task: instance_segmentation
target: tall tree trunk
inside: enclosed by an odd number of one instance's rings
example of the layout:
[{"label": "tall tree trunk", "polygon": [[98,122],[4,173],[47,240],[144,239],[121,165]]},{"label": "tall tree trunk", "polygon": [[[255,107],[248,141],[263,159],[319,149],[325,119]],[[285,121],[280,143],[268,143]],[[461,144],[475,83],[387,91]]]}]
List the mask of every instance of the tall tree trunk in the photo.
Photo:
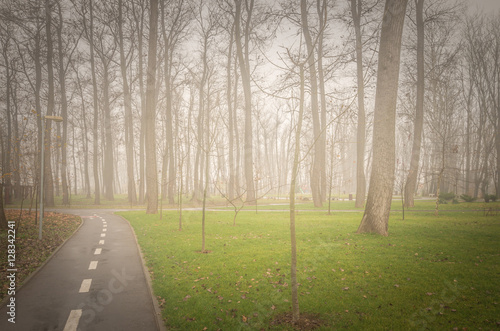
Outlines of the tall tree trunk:
[{"label": "tall tree trunk", "polygon": [[37,160],[39,161],[35,163],[41,168],[37,168],[38,184],[39,189],[38,193],[40,193],[40,184],[41,178],[39,177],[43,168],[41,161],[41,152],[44,147],[44,143],[42,140],[43,124],[42,126],[43,118],[41,103],[41,91],[42,75],[41,52],[41,47],[40,45],[41,41],[40,30],[42,29],[37,29],[35,36],[34,63],[35,61],[35,88],[34,92],[35,96],[35,109],[37,116],[37,136],[39,144],[38,153]]},{"label": "tall tree trunk", "polygon": [[63,119],[63,128],[61,146],[62,153],[61,157],[61,175],[63,196],[62,203],[64,205],[69,205],[69,193],[67,175],[67,130],[68,118],[67,110],[68,106],[67,102],[65,78],[63,44],[62,36],[63,24],[63,18],[61,6],[58,2],[59,25],[58,26],[58,39],[59,73],[59,81],[61,93],[61,115]]},{"label": "tall tree trunk", "polygon": [[[246,187],[246,198],[247,202],[252,203],[256,202],[253,173],[253,147],[252,116],[252,107],[250,78],[249,65],[249,54],[248,54],[250,26],[252,15],[254,0],[250,0],[247,7],[247,20],[245,25],[244,34],[245,44],[242,46],[241,23],[241,14],[242,10],[241,5],[241,0],[235,0],[236,5],[235,8],[235,37],[238,59],[243,87],[245,103],[245,123],[244,146],[244,167]],[[242,49],[244,45],[245,50]]]},{"label": "tall tree trunk", "polygon": [[233,23],[230,33],[229,48],[228,50],[226,71],[227,81],[226,91],[228,112],[228,136],[229,140],[228,153],[229,178],[228,183],[228,197],[231,202],[235,196],[235,177],[234,173],[235,169],[234,162],[234,130],[233,109],[232,105],[233,101],[231,92],[233,87],[233,81],[231,76],[232,68],[233,47],[234,35],[234,30],[235,26]]},{"label": "tall tree trunk", "polygon": [[143,56],[143,38],[144,16],[145,11],[144,6],[145,1],[140,1],[141,9],[136,8],[135,2],[132,2],[132,12],[134,16],[137,34],[138,64],[138,79],[139,83],[140,105],[141,112],[139,142],[139,166],[137,167],[139,171],[138,200],[139,205],[144,203],[145,179],[144,177],[145,173],[145,132],[145,123],[146,101],[144,89]]},{"label": "tall tree trunk", "polygon": [[[54,88],[53,65],[53,49],[51,28],[52,22],[52,17],[50,0],[45,0],[46,31],[47,53],[47,56],[48,92],[47,109],[46,116],[53,116],[54,108]],[[45,178],[44,185],[45,197],[44,202],[46,206],[51,207],[55,206],[54,197],[54,190],[52,168],[51,134],[52,122],[49,120],[44,120],[42,117],[42,121],[45,122],[45,161],[44,168]]]},{"label": "tall tree trunk", "polygon": [[137,202],[137,198],[134,175],[134,142],[133,125],[132,102],[131,94],[127,74],[127,67],[124,48],[123,27],[124,22],[123,13],[123,0],[119,0],[118,4],[119,18],[118,26],[120,61],[120,67],[121,71],[124,97],[125,123],[125,140],[127,172],[127,184],[128,200],[130,204],[135,205]]},{"label": "tall tree trunk", "polygon": [[372,232],[388,236],[388,222],[391,206],[394,182],[395,158],[395,126],[401,43],[407,0],[386,0],[382,25],[380,44],[374,117],[373,140],[373,159],[369,190],[364,214],[357,233]]},{"label": "tall tree trunk", "polygon": [[146,213],[155,215],[158,211],[158,180],[156,154],[156,136],[155,132],[156,104],[156,91],[157,47],[158,10],[158,0],[150,0],[150,27],[149,34],[148,57],[147,80],[146,101],[145,124],[146,180],[147,208]]},{"label": "tall tree trunk", "polygon": [[[167,177],[167,195],[169,204],[173,205],[174,204],[176,176],[175,161],[174,144],[172,106],[172,100],[173,96],[172,89],[172,81],[171,72],[173,64],[173,46],[167,36],[166,26],[165,5],[163,1],[161,5],[162,21],[162,32],[163,40],[165,45],[164,66],[165,94],[166,92],[166,124],[166,150],[168,161],[168,177],[166,172],[163,176]],[[182,12],[179,9],[179,14]]]},{"label": "tall tree trunk", "polygon": [[81,107],[82,111],[81,116],[83,127],[81,131],[82,146],[83,150],[84,162],[84,174],[85,182],[86,198],[89,199],[91,198],[91,191],[89,169],[89,148],[88,143],[87,128],[86,109],[83,90],[81,84],[81,80],[76,69],[75,72],[77,78],[77,82],[78,88],[80,92],[81,103]]},{"label": "tall tree trunk", "polygon": [[8,58],[8,52],[7,47],[4,47],[3,52],[2,51],[5,62],[6,78],[6,89],[5,102],[6,106],[5,108],[6,112],[7,126],[7,136],[5,154],[5,162],[2,175],[3,179],[3,183],[5,187],[5,202],[10,204],[11,200],[11,191],[12,153],[12,134],[11,93],[12,84],[11,79],[10,68]]},{"label": "tall tree trunk", "polygon": [[94,46],[94,42],[93,19],[93,1],[95,0],[90,0],[90,32],[89,36],[90,42],[90,53],[91,71],[93,90],[93,109],[94,107],[93,116],[93,165],[94,187],[95,194],[94,199],[94,205],[100,205],[100,185],[99,176],[98,153],[99,155],[98,146],[98,121],[99,117],[98,100],[97,84],[95,66]]},{"label": "tall tree trunk", "polygon": [[4,207],[4,198],[3,193],[4,187],[3,183],[0,183],[0,230],[6,230],[8,227],[8,222],[5,214]]},{"label": "tall tree trunk", "polygon": [[319,20],[320,35],[318,38],[318,80],[320,103],[321,107],[320,108],[321,130],[318,142],[319,146],[318,149],[322,151],[319,156],[318,162],[320,163],[320,195],[323,203],[326,198],[327,187],[326,162],[326,140],[327,110],[326,101],[325,82],[323,66],[323,56],[324,30],[326,29],[327,19],[327,0],[317,0],[317,9]]},{"label": "tall tree trunk", "polygon": [[357,95],[358,103],[357,130],[357,149],[356,172],[357,176],[356,198],[355,207],[360,208],[364,206],[366,193],[366,184],[364,160],[365,156],[366,132],[366,123],[364,101],[364,85],[363,58],[361,28],[362,0],[351,0],[351,9],[354,25],[356,41],[356,51],[357,79],[358,91]]},{"label": "tall tree trunk", "polygon": [[425,88],[424,65],[424,31],[423,8],[424,0],[415,0],[416,4],[417,43],[417,90],[416,111],[414,125],[414,134],[411,159],[409,171],[406,182],[404,193],[405,207],[410,208],[414,206],[414,196],[416,189],[420,156],[424,116],[424,94]]},{"label": "tall tree trunk", "polygon": [[315,56],[315,47],[312,40],[309,29],[307,13],[307,0],[301,0],[301,16],[302,28],[307,50],[308,67],[311,89],[311,109],[313,122],[314,144],[314,155],[311,176],[311,187],[313,202],[316,207],[321,207],[323,199],[321,195],[321,184],[320,186],[322,166],[321,161],[321,155],[325,153],[321,148],[321,144],[317,141],[322,133],[318,107],[318,87]]},{"label": "tall tree trunk", "polygon": [[105,54],[101,54],[101,59],[103,66],[103,104],[104,126],[104,145],[103,168],[103,181],[104,195],[107,200],[114,201],[114,190],[113,186],[114,178],[114,156],[111,123],[111,113],[109,95],[110,84],[109,77],[109,60],[105,58]]}]

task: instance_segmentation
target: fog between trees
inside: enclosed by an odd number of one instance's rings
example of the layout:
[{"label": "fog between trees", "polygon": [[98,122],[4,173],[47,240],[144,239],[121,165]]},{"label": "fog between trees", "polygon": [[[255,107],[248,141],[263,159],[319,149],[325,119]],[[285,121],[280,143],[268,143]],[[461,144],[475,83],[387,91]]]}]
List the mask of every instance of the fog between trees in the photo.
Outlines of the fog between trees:
[{"label": "fog between trees", "polygon": [[[239,198],[251,205],[260,197],[288,198],[293,177],[296,197],[312,199],[316,206],[323,206],[329,198],[354,196],[358,206],[371,205],[365,198],[375,174],[385,189],[376,193],[389,201],[393,194],[404,194],[407,206],[411,208],[414,196],[435,196],[446,191],[480,198],[487,194],[499,195],[500,141],[500,15],[467,10],[469,1],[409,1],[405,11],[400,57],[380,58],[384,8],[383,1],[310,1],[212,0],[198,1],[114,0],[0,1],[0,41],[2,46],[0,90],[2,195],[6,202],[39,192],[41,132],[45,127],[45,205],[54,205],[54,196],[63,195],[63,204],[70,204],[72,194],[92,197],[96,205],[119,194],[127,193],[130,204],[147,204],[147,213],[157,213],[159,197],[173,205],[180,196],[201,203],[206,195],[223,195],[232,202]],[[394,95],[394,119],[374,116],[377,92],[380,97]],[[380,60],[385,61],[382,67],[396,75],[396,84],[381,87]],[[295,138],[301,106],[304,116],[299,139]],[[292,177],[295,150],[299,150],[297,175]],[[64,117],[62,124],[42,119],[47,115]],[[386,154],[383,167],[376,160],[377,152]],[[378,136],[377,131],[394,140],[393,146]]]}]

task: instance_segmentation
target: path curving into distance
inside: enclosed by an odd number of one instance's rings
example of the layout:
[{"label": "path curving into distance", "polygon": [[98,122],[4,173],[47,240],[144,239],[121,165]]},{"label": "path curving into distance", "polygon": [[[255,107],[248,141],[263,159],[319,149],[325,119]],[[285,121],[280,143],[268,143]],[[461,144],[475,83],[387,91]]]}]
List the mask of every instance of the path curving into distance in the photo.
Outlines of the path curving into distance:
[{"label": "path curving into distance", "polygon": [[83,218],[83,225],[28,282],[16,291],[15,299],[16,305],[16,315],[15,324],[8,322],[7,306],[0,307],[0,330],[62,330],[66,331],[87,330],[146,330],[161,330],[150,289],[144,270],[140,253],[133,231],[127,221],[107,210],[58,210],[58,212],[74,214]]}]

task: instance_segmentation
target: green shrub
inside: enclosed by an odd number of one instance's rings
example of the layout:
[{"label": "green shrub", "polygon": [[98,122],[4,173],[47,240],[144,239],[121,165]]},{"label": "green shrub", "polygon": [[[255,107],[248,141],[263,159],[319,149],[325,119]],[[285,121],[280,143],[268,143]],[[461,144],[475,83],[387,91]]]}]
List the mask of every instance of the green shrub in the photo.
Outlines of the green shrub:
[{"label": "green shrub", "polygon": [[453,200],[455,198],[455,194],[453,192],[449,192],[447,193],[440,193],[439,195],[439,199],[442,200],[448,200],[446,201]]},{"label": "green shrub", "polygon": [[495,195],[490,195],[489,197],[492,202],[496,202],[497,200],[497,196]]},{"label": "green shrub", "polygon": [[452,204],[459,204],[459,203],[458,199],[454,198],[452,201]]},{"label": "green shrub", "polygon": [[484,201],[487,203],[491,202],[490,201],[490,195],[488,194],[484,194]]},{"label": "green shrub", "polygon": [[462,194],[461,196],[461,200],[462,199],[466,202],[473,202],[477,199],[466,194]]}]

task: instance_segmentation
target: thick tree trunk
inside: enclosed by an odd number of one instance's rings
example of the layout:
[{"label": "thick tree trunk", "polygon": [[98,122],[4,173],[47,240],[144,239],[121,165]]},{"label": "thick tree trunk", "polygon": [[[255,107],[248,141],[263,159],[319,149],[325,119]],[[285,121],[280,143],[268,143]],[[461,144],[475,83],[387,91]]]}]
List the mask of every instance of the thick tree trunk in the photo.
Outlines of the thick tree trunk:
[{"label": "thick tree trunk", "polygon": [[366,138],[366,123],[364,101],[364,84],[363,61],[361,26],[362,0],[351,0],[351,9],[354,25],[356,40],[356,51],[357,79],[358,91],[357,95],[358,103],[357,130],[357,154],[356,167],[357,181],[355,207],[360,208],[364,206],[366,193],[366,182],[364,162]]},{"label": "thick tree trunk", "polygon": [[5,214],[4,207],[4,199],[3,192],[4,188],[3,183],[0,183],[0,230],[6,230],[8,227],[8,222]]},{"label": "thick tree trunk", "polygon": [[[46,116],[52,116],[54,111],[54,88],[53,65],[53,49],[51,27],[52,23],[51,8],[50,0],[45,0],[46,30],[47,56],[48,89],[47,94],[48,98],[47,103],[47,109]],[[46,206],[51,207],[55,206],[54,195],[54,190],[52,168],[51,130],[52,126],[52,122],[49,120],[44,120],[42,117],[42,122],[45,122],[45,128],[46,132],[45,137],[45,162],[44,167],[45,175],[44,185],[45,197],[44,202]]]},{"label": "thick tree trunk", "polygon": [[11,197],[10,193],[11,189],[12,155],[12,123],[11,104],[10,100],[12,83],[11,84],[11,79],[10,68],[8,64],[8,56],[7,47],[3,51],[4,60],[6,64],[5,68],[6,72],[6,85],[5,83],[6,90],[5,101],[6,105],[5,109],[7,113],[5,113],[7,121],[7,134],[5,154],[5,163],[1,165],[4,166],[2,175],[3,175],[4,186],[6,187],[5,199],[6,203],[11,203]]},{"label": "thick tree trunk", "polygon": [[158,16],[158,0],[150,0],[150,27],[149,34],[148,57],[147,82],[146,99],[145,125],[146,177],[147,208],[146,213],[155,215],[158,211],[158,180],[156,154],[156,136],[155,132],[156,104],[156,66],[157,38]]},{"label": "thick tree trunk", "polygon": [[93,116],[93,165],[94,187],[95,194],[94,199],[94,205],[100,205],[100,185],[99,178],[98,155],[99,154],[98,147],[98,118],[99,116],[98,101],[97,84],[95,68],[95,63],[93,34],[93,1],[95,0],[90,0],[90,57],[91,71],[93,90],[93,109],[94,107]]},{"label": "thick tree trunk", "polygon": [[320,136],[318,140],[319,148],[322,152],[320,153],[318,161],[320,165],[320,189],[321,203],[326,199],[327,191],[326,187],[328,179],[326,173],[326,153],[327,113],[325,85],[325,82],[323,66],[323,57],[324,29],[326,28],[327,20],[327,0],[317,0],[317,9],[319,21],[320,35],[318,38],[318,81],[320,104],[320,109],[321,129]]},{"label": "thick tree trunk", "polygon": [[246,200],[250,203],[255,203],[256,201],[253,170],[253,143],[252,120],[252,112],[251,89],[250,81],[248,45],[249,41],[249,25],[251,21],[251,17],[253,8],[254,0],[251,0],[247,8],[247,20],[244,32],[245,43],[244,45],[245,51],[243,51],[241,31],[241,0],[235,0],[236,5],[235,24],[235,37],[238,59],[243,87],[245,103],[245,125],[244,148],[244,168],[246,187]]},{"label": "thick tree trunk", "polygon": [[416,189],[420,156],[424,116],[424,94],[425,88],[424,65],[424,31],[423,8],[424,0],[415,0],[416,4],[417,44],[417,90],[416,111],[414,125],[414,133],[411,159],[409,171],[406,182],[404,194],[405,207],[410,208],[414,206],[414,196]]},{"label": "thick tree trunk", "polygon": [[372,232],[388,236],[388,222],[391,206],[394,182],[395,158],[395,126],[401,43],[407,0],[386,0],[382,25],[379,53],[379,57],[374,117],[373,142],[373,162],[367,201],[363,218],[357,232],[359,233]]},{"label": "thick tree trunk", "polygon": [[109,91],[110,87],[109,74],[109,63],[107,59],[105,59],[104,55],[101,55],[101,59],[103,64],[103,102],[104,124],[104,146],[103,181],[104,195],[107,200],[114,201],[114,190],[113,186],[114,178],[114,156],[111,123],[111,111],[109,99]]},{"label": "thick tree trunk", "polygon": [[173,61],[172,57],[173,47],[167,35],[165,20],[167,19],[165,16],[165,5],[162,1],[161,9],[162,15],[162,32],[163,40],[165,45],[164,66],[165,94],[166,92],[166,124],[166,158],[168,158],[168,177],[166,172],[164,175],[167,179],[166,185],[167,187],[167,195],[169,204],[173,205],[174,203],[176,177],[173,126],[173,113],[172,100],[173,96],[172,89],[172,80],[171,73]]},{"label": "thick tree trunk", "polygon": [[318,107],[318,88],[315,55],[315,46],[313,44],[309,29],[307,14],[307,0],[301,0],[301,20],[303,33],[307,48],[308,68],[310,78],[311,98],[311,110],[313,122],[313,129],[314,137],[313,141],[314,145],[314,155],[311,176],[311,187],[313,202],[316,207],[321,207],[323,199],[321,195],[321,171],[325,164],[321,164],[321,155],[325,153],[317,139],[319,139],[322,131],[320,126],[321,126]]},{"label": "thick tree trunk", "polygon": [[63,128],[61,146],[62,153],[61,158],[61,175],[63,196],[62,203],[64,205],[69,205],[69,192],[67,174],[67,130],[68,118],[67,112],[68,106],[67,102],[65,76],[63,46],[62,34],[63,26],[63,18],[61,6],[58,2],[59,25],[58,26],[58,39],[59,73],[59,81],[61,93],[61,115],[63,119]]},{"label": "thick tree trunk", "polygon": [[139,147],[139,165],[137,165],[139,182],[138,187],[138,204],[144,204],[145,184],[145,180],[144,175],[145,171],[144,167],[145,151],[145,123],[144,123],[146,107],[144,87],[143,58],[143,31],[144,23],[145,1],[139,2],[140,8],[136,8],[137,4],[133,1],[131,3],[132,13],[134,18],[136,31],[138,56],[137,66],[140,101],[140,113],[141,111],[140,122]]},{"label": "thick tree trunk", "polygon": [[124,47],[123,28],[124,21],[123,16],[123,1],[119,0],[118,5],[118,32],[120,59],[120,67],[121,71],[124,97],[125,123],[125,140],[127,172],[127,186],[128,200],[130,204],[135,205],[137,202],[137,198],[134,175],[134,140],[133,125],[132,102],[131,94],[127,74],[127,67]]}]

